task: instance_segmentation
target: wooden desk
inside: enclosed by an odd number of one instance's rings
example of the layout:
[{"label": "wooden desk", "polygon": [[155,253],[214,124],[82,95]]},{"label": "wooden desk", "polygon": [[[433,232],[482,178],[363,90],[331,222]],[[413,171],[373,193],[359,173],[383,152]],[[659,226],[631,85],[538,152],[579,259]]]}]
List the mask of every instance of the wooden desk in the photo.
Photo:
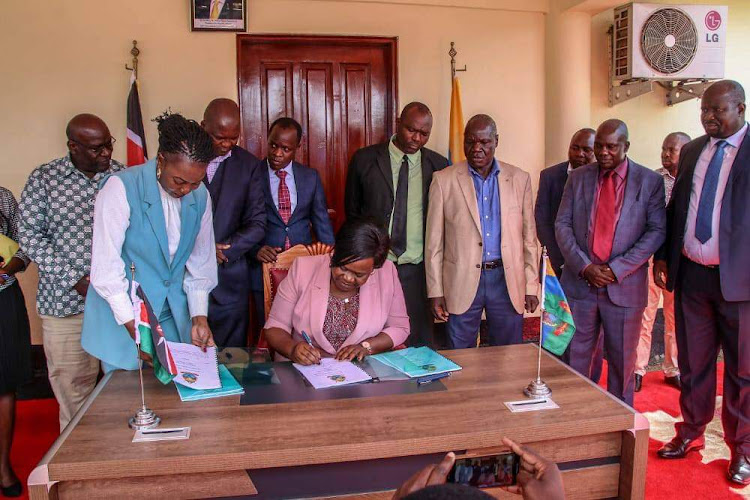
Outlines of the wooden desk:
[{"label": "wooden desk", "polygon": [[[344,479],[361,478],[360,498],[390,498],[372,471],[392,469],[407,477],[420,468],[418,463],[434,461],[437,455],[454,450],[458,455],[479,456],[502,452],[501,437],[507,436],[562,464],[567,498],[644,498],[649,423],[642,416],[546,353],[542,361],[542,376],[551,387],[558,410],[512,414],[502,402],[523,399],[522,390],[535,375],[537,349],[530,345],[448,351],[444,352],[464,369],[443,381],[448,390],[421,394],[280,404],[239,406],[239,396],[182,404],[173,386],[161,386],[153,376],[146,376],[147,403],[162,419],[162,427],[192,426],[190,440],[169,442],[131,443],[133,433],[126,422],[140,402],[136,372],[115,372],[105,377],[29,478],[30,498],[192,498],[254,495],[272,499],[277,493],[269,488],[268,478],[281,471],[278,487],[303,484],[313,476],[331,487],[330,493],[318,496],[341,494],[335,490]],[[507,494],[499,490],[491,492],[499,497]]]}]

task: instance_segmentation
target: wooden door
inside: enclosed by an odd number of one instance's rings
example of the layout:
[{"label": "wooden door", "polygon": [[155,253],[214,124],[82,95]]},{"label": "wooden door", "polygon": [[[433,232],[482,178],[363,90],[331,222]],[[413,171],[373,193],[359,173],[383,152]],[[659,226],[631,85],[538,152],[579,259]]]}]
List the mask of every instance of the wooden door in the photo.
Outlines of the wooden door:
[{"label": "wooden door", "polygon": [[279,35],[237,35],[237,49],[239,96],[242,115],[242,131],[241,144],[258,157],[265,158],[268,126],[277,118],[288,115],[299,121],[303,129],[303,142],[295,160],[318,170],[321,177],[335,229],[344,221],[344,192],[347,166],[352,154],[360,147],[386,141],[394,131],[397,101],[397,39],[380,37],[295,36]]}]

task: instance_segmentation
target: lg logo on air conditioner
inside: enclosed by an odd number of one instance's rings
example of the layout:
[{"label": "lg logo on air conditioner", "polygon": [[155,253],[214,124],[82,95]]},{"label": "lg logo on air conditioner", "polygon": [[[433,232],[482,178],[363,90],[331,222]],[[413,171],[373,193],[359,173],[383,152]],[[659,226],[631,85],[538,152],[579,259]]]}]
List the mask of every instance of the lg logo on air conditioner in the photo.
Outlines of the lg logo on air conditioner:
[{"label": "lg logo on air conditioner", "polygon": [[[713,31],[718,30],[722,23],[721,15],[717,11],[713,10],[707,13],[705,17],[705,25],[708,30]],[[719,35],[715,33],[706,33],[706,42],[711,43],[715,43],[719,42]]]}]

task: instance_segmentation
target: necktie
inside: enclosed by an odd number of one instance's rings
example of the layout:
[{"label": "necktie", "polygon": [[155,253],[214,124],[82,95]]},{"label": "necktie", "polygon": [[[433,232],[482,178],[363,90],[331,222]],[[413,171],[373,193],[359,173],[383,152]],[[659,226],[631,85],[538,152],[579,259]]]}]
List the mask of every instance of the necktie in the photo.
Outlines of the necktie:
[{"label": "necktie", "polygon": [[214,19],[214,20],[219,18],[220,10],[220,1],[218,0],[214,0],[211,10],[210,15],[210,19]]},{"label": "necktie", "polygon": [[703,183],[697,214],[695,230],[695,236],[702,244],[708,241],[712,235],[712,230],[713,212],[720,171],[724,157],[724,149],[728,144],[725,140],[719,140],[716,145],[716,150],[707,168]]},{"label": "necktie", "polygon": [[399,173],[394,206],[391,235],[391,249],[396,256],[402,255],[406,251],[407,227],[408,178],[409,172],[408,158],[404,154]]},{"label": "necktie", "polygon": [[606,263],[610,257],[612,248],[615,228],[615,208],[616,200],[614,170],[605,171],[600,191],[599,200],[597,205],[593,241],[593,254],[601,263]]},{"label": "necktie", "polygon": [[[278,198],[278,210],[284,224],[288,224],[292,214],[291,199],[290,193],[285,181],[285,177],[287,176],[287,172],[283,170],[279,170],[274,173],[279,177]],[[285,239],[284,250],[290,249],[290,242],[288,236]]]}]

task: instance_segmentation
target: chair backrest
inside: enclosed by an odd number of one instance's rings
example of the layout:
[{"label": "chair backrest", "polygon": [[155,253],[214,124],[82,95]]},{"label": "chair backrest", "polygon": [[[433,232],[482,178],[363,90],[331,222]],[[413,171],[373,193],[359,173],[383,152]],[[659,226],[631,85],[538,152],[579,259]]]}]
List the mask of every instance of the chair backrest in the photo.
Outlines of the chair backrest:
[{"label": "chair backrest", "polygon": [[334,247],[320,243],[316,243],[311,245],[297,245],[277,255],[277,261],[273,263],[263,263],[264,306],[265,318],[266,320],[270,313],[272,303],[281,282],[285,279],[292,264],[297,257],[321,255],[327,254],[332,252]]}]

